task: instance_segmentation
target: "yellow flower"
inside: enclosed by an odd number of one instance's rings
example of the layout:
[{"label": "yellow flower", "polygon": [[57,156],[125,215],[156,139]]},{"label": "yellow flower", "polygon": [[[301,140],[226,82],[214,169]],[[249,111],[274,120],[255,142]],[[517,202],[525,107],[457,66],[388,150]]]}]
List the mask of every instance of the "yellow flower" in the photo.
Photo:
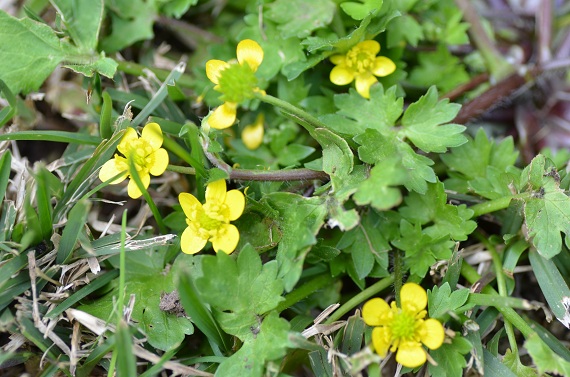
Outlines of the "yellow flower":
[{"label": "yellow flower", "polygon": [[254,123],[246,126],[242,132],[241,138],[244,144],[248,149],[253,150],[257,149],[261,144],[263,140],[264,134],[264,116],[261,112],[257,117]]},{"label": "yellow flower", "polygon": [[[162,131],[160,127],[157,123],[149,123],[144,127],[140,139],[134,128],[127,128],[125,135],[122,138],[117,148],[122,155],[116,154],[112,160],[106,162],[102,167],[99,173],[99,177],[101,181],[107,181],[121,173],[119,177],[110,182],[110,184],[117,184],[131,176],[130,167],[132,162],[145,188],[148,188],[150,181],[150,175],[157,176],[162,174],[166,169],[169,162],[169,158],[165,149],[161,148],[163,141]],[[139,198],[142,194],[135,181],[131,179],[128,184],[128,194],[131,198],[135,199]]]},{"label": "yellow flower", "polygon": [[396,68],[395,63],[387,57],[380,56],[376,56],[380,51],[380,44],[374,40],[367,40],[357,44],[353,47],[344,55],[334,55],[330,57],[331,62],[336,65],[330,73],[330,78],[331,82],[337,85],[345,85],[350,83],[355,80],[357,93],[366,98],[369,98],[369,89],[374,83],[378,82],[375,76],[382,77],[386,76],[394,72]]},{"label": "yellow flower", "polygon": [[239,190],[226,191],[226,182],[222,179],[209,184],[206,189],[206,202],[203,206],[194,196],[188,193],[180,193],[179,201],[187,218],[186,222],[188,226],[184,231],[181,238],[181,248],[184,253],[194,254],[203,249],[207,242],[211,240],[214,250],[217,252],[221,250],[228,254],[234,252],[239,240],[239,233],[238,228],[228,222],[238,219],[243,212],[245,205],[245,197]]},{"label": "yellow flower", "polygon": [[435,319],[425,319],[427,302],[427,295],[425,290],[416,283],[406,283],[401,290],[401,308],[396,307],[396,302],[392,302],[390,307],[383,299],[373,298],[364,304],[362,313],[365,323],[374,327],[372,334],[373,347],[381,357],[385,357],[388,351],[395,352],[397,349],[396,361],[406,367],[415,368],[425,363],[427,355],[422,343],[428,348],[433,350],[438,348],[442,345],[444,338],[444,329],[441,323]]},{"label": "yellow flower", "polygon": [[224,129],[232,126],[235,121],[237,108],[238,104],[248,99],[253,98],[255,92],[259,90],[257,87],[258,83],[255,73],[263,60],[264,52],[260,45],[257,42],[247,39],[240,42],[237,46],[237,61],[226,62],[219,60],[209,60],[206,64],[206,73],[208,78],[216,85],[214,89],[222,93],[221,99],[226,102],[215,109],[208,119],[210,126],[216,129]]}]

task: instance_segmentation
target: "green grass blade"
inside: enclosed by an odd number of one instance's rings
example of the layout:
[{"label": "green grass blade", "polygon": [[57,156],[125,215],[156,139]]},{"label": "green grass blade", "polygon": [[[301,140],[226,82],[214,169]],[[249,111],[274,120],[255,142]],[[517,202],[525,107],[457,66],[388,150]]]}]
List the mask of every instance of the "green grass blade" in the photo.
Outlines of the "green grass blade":
[{"label": "green grass blade", "polygon": [[51,236],[53,229],[52,214],[53,210],[51,205],[50,190],[48,181],[49,179],[48,175],[51,174],[43,165],[39,165],[36,174],[36,198],[37,210],[42,237],[44,240],[48,240]]},{"label": "green grass blade", "polygon": [[72,203],[78,200],[88,191],[91,184],[93,172],[101,166],[112,157],[115,152],[116,148],[125,131],[119,131],[110,139],[102,142],[96,149],[92,156],[82,167],[69,184],[61,199],[55,208],[53,218],[56,223],[62,219]]},{"label": "green grass blade", "polygon": [[115,343],[115,350],[117,357],[117,376],[137,376],[136,365],[136,359],[132,349],[133,345],[131,336],[128,325],[122,321],[121,323],[117,328],[115,335],[116,342]]},{"label": "green grass blade", "polygon": [[82,365],[77,367],[76,373],[76,377],[88,377],[92,375],[91,371],[99,364],[100,360],[113,350],[115,342],[115,338],[114,335],[106,339],[105,339],[103,343],[99,345],[95,348],[91,350],[89,354],[84,361]]},{"label": "green grass blade", "polygon": [[7,86],[4,81],[0,80],[0,92],[7,101],[8,105],[0,111],[0,127],[4,126],[7,122],[11,120],[14,115],[15,115],[17,106],[17,98]]},{"label": "green grass blade", "polygon": [[552,311],[559,321],[563,323],[567,328],[570,327],[570,315],[566,309],[570,304],[570,290],[555,264],[552,260],[544,258],[534,250],[529,251],[529,259],[535,275],[541,289]]},{"label": "green grass blade", "polygon": [[107,284],[118,276],[119,276],[119,270],[110,270],[80,289],[62,302],[52,310],[46,314],[45,318],[55,318],[64,311],[72,306],[90,294],[94,292]]},{"label": "green grass blade", "polygon": [[148,117],[164,100],[168,96],[168,91],[167,89],[168,85],[173,85],[175,81],[179,79],[184,72],[186,64],[181,62],[173,69],[164,82],[152,98],[148,103],[135,118],[132,122],[132,126],[135,127],[139,125],[148,118]]},{"label": "green grass blade", "polygon": [[0,141],[19,140],[31,140],[48,141],[68,143],[77,143],[91,145],[97,145],[101,143],[101,138],[95,136],[87,135],[75,132],[57,131],[21,131],[0,135]]},{"label": "green grass blade", "polygon": [[191,317],[192,321],[201,332],[205,334],[211,344],[213,343],[218,346],[221,350],[225,352],[231,349],[231,345],[227,336],[218,325],[211,313],[200,299],[192,280],[187,274],[182,274],[178,286],[180,300],[186,312]]},{"label": "green grass blade", "polygon": [[111,97],[107,91],[104,91],[102,94],[103,103],[100,116],[100,134],[102,138],[107,139],[111,137],[113,132],[111,125],[112,107],[112,101]]},{"label": "green grass blade", "polygon": [[56,259],[56,264],[63,264],[70,258],[75,247],[79,234],[84,229],[86,218],[90,208],[90,202],[86,201],[79,201],[70,211],[67,224],[63,230]]},{"label": "green grass blade", "polygon": [[0,202],[4,199],[9,179],[11,168],[11,160],[12,156],[10,151],[8,149],[0,158]]}]

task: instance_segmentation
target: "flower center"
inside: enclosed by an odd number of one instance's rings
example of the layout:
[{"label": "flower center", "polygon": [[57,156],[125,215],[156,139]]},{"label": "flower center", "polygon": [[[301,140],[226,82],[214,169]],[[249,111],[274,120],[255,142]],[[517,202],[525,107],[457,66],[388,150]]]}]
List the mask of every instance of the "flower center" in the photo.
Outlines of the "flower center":
[{"label": "flower center", "polygon": [[395,315],[391,325],[392,335],[394,339],[403,340],[412,340],[415,334],[416,323],[416,319],[412,312],[402,311]]},{"label": "flower center", "polygon": [[257,79],[253,71],[248,64],[242,64],[234,63],[220,73],[219,84],[217,90],[223,93],[222,99],[225,101],[235,103],[240,103],[247,99],[253,98],[254,94],[254,91],[258,84]]},{"label": "flower center", "polygon": [[346,58],[346,65],[351,68],[355,70],[359,73],[364,73],[370,71],[375,59],[375,55],[368,51],[357,48],[353,48],[347,53]]},{"label": "flower center", "polygon": [[138,173],[147,173],[153,165],[155,161],[154,155],[152,154],[153,150],[150,144],[146,140],[142,139],[138,139],[132,141],[129,146],[129,152],[127,158],[133,161],[135,168]]}]

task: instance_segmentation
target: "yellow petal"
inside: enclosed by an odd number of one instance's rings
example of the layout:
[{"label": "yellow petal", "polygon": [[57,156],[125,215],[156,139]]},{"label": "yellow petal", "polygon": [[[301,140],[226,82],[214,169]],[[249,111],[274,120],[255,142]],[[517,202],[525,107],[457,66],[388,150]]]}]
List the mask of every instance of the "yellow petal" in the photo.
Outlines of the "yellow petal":
[{"label": "yellow petal", "polygon": [[334,55],[329,58],[332,63],[336,65],[339,65],[344,63],[346,59],[345,55]]},{"label": "yellow petal", "polygon": [[363,50],[375,56],[376,55],[380,52],[380,45],[377,41],[373,40],[367,40],[359,43],[354,47],[352,48],[355,48]]},{"label": "yellow petal", "polygon": [[380,56],[382,57],[376,57],[371,71],[375,75],[379,77],[383,77],[391,74],[396,70],[396,66],[394,62],[390,59],[386,57]]},{"label": "yellow petal", "polygon": [[429,348],[433,350],[439,348],[443,343],[445,335],[444,329],[442,325],[438,320],[434,319],[426,319],[423,323],[420,329],[421,338],[421,342]]},{"label": "yellow petal", "polygon": [[226,198],[226,184],[225,180],[221,179],[211,183],[207,185],[205,195],[206,203],[215,204],[221,204],[225,202]]},{"label": "yellow petal", "polygon": [[385,357],[391,344],[392,340],[392,335],[390,329],[386,327],[375,327],[372,332],[372,340],[374,349],[381,358]]},{"label": "yellow petal", "polygon": [[226,62],[220,60],[212,59],[214,60],[209,60],[206,64],[206,74],[209,79],[215,84],[219,84],[219,79],[222,71],[230,66],[230,64]]},{"label": "yellow petal", "polygon": [[244,144],[248,149],[253,150],[258,148],[261,144],[263,140],[264,132],[264,118],[263,114],[259,114],[254,124],[249,125],[245,127],[242,133],[241,137]]},{"label": "yellow petal", "polygon": [[263,59],[264,55],[263,49],[261,47],[258,43],[250,39],[246,39],[241,41],[237,46],[237,51],[236,51],[238,62],[243,65],[245,61],[254,72],[255,72],[260,65]]},{"label": "yellow petal", "polygon": [[402,342],[399,346],[396,356],[396,361],[406,367],[413,368],[417,367],[425,363],[427,358],[425,350],[422,347],[420,343],[411,341],[412,342]]},{"label": "yellow petal", "polygon": [[364,303],[362,311],[362,316],[366,324],[370,326],[377,326],[386,325],[389,318],[390,310],[390,306],[386,302],[386,301],[380,298],[374,298]]},{"label": "yellow petal", "polygon": [[118,174],[123,173],[123,174],[108,184],[117,184],[123,181],[127,177],[128,173],[128,167],[123,161],[119,159],[119,156],[116,157],[108,161],[104,164],[99,172],[99,179],[103,182],[107,181],[114,177]]},{"label": "yellow petal", "polygon": [[368,73],[367,73],[360,75],[356,76],[356,89],[359,94],[363,97],[365,98],[369,98],[370,97],[369,92],[370,87],[377,82],[378,82],[376,78],[372,74]]},{"label": "yellow petal", "polygon": [[[138,187],[134,179],[131,177],[128,184],[128,196],[134,199],[137,199],[142,196],[142,192],[141,191]],[[140,174],[139,172],[139,176],[142,182],[145,189],[149,187],[150,181],[150,176],[147,172],[147,174]]]},{"label": "yellow petal", "polygon": [[331,70],[330,75],[330,81],[337,85],[345,85],[351,83],[354,79],[355,75],[353,70],[346,67],[342,65],[337,65]]},{"label": "yellow petal", "polygon": [[207,242],[207,240],[194,231],[194,227],[188,226],[184,231],[181,237],[181,241],[180,245],[183,252],[187,254],[194,254],[198,252],[203,249]]},{"label": "yellow petal", "polygon": [[188,219],[195,222],[198,218],[200,213],[203,212],[203,208],[202,204],[198,200],[198,199],[191,194],[187,193],[180,193],[179,196],[179,201],[184,213]]},{"label": "yellow petal", "polygon": [[229,221],[233,221],[239,218],[243,212],[245,205],[245,196],[241,191],[237,190],[230,190],[226,195],[225,202],[229,208],[230,213],[229,214]]},{"label": "yellow petal", "polygon": [[220,228],[217,236],[210,239],[212,243],[213,247],[216,252],[221,251],[225,252],[227,254],[231,254],[235,249],[239,241],[239,233],[238,228],[231,224],[223,224]]},{"label": "yellow petal", "polygon": [[138,135],[135,129],[131,127],[127,127],[126,131],[124,135],[118,145],[117,149],[125,156],[129,155],[130,149],[131,149],[130,144],[138,139]]},{"label": "yellow petal", "polygon": [[419,285],[415,283],[405,283],[400,291],[400,295],[401,305],[402,309],[410,312],[417,313],[425,309],[427,305],[427,294],[425,290]]},{"label": "yellow petal", "polygon": [[154,164],[150,168],[150,174],[157,176],[162,174],[166,170],[169,160],[168,154],[166,150],[160,147],[159,149],[152,153],[150,157],[154,160]]},{"label": "yellow petal", "polygon": [[224,129],[232,126],[236,118],[237,104],[228,102],[216,108],[211,114],[208,119],[208,122],[211,127],[217,129]]},{"label": "yellow petal", "polygon": [[162,131],[160,127],[157,123],[148,123],[143,129],[141,135],[142,139],[148,142],[154,151],[158,150],[162,146],[163,140],[163,136]]}]

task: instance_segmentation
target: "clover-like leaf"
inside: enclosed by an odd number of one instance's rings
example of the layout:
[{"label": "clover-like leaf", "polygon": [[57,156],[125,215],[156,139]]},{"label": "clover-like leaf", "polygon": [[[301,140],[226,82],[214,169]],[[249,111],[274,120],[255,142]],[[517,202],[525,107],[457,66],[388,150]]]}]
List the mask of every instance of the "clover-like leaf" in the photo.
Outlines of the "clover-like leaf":
[{"label": "clover-like leaf", "polygon": [[236,336],[243,340],[251,332],[250,327],[257,323],[258,317],[273,309],[282,300],[283,282],[277,278],[278,267],[276,261],[272,261],[263,265],[259,256],[252,246],[248,245],[239,252],[237,261],[221,251],[215,256],[205,256],[201,259],[202,275],[196,279],[195,284],[203,300],[215,309],[214,315],[222,328],[228,333]]},{"label": "clover-like leaf", "polygon": [[336,9],[336,4],[330,0],[314,0],[310,2],[302,0],[277,0],[268,5],[269,11],[264,14],[264,16],[281,25],[277,28],[281,31],[281,35],[283,39],[296,36],[300,38],[307,37],[314,30],[327,25],[332,21],[334,13]]},{"label": "clover-like leaf", "polygon": [[443,124],[448,122],[455,118],[460,108],[459,104],[449,103],[449,99],[438,100],[438,95],[436,87],[432,86],[425,95],[408,107],[402,118],[403,129],[399,132],[399,136],[409,138],[415,146],[426,152],[434,152],[443,153],[450,147],[456,147],[467,142],[466,137],[462,134],[466,126],[455,124]]},{"label": "clover-like leaf", "polygon": [[570,199],[560,187],[559,176],[552,162],[543,155],[538,155],[521,174],[521,185],[526,186],[524,190],[531,195],[524,200],[524,208],[525,224],[528,230],[528,237],[541,255],[549,259],[561,252],[562,240],[561,232],[566,233],[566,245],[570,245]]}]

